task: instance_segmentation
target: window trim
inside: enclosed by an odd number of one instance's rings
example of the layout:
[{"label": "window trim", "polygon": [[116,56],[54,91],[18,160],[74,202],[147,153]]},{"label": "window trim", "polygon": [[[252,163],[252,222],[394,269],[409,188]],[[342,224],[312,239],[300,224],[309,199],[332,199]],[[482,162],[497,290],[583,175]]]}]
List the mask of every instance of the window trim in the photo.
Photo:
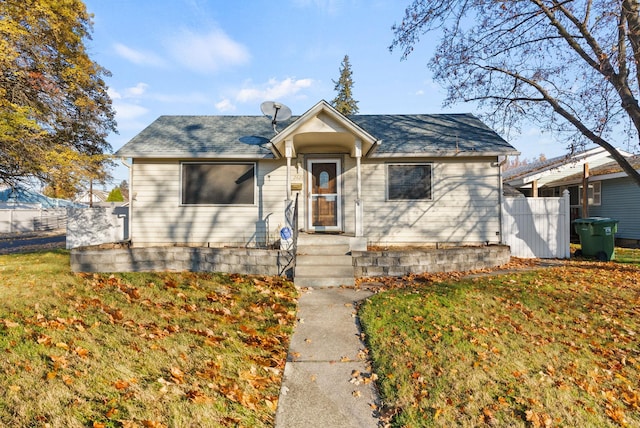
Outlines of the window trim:
[{"label": "window trim", "polygon": [[[588,188],[587,193],[589,193],[589,188],[593,188],[593,193],[588,204],[591,206],[601,206],[602,196],[602,192],[601,181],[594,181],[588,183]],[[583,201],[582,192],[583,186],[579,184],[578,189],[579,205],[581,206]]]},{"label": "window trim", "polygon": [[[180,168],[179,199],[179,206],[184,207],[247,207],[256,206],[258,170],[257,162],[229,161],[180,161]],[[202,204],[196,203],[184,203],[184,169],[185,165],[241,165],[252,166],[253,170],[253,201],[250,203],[237,203],[239,204],[231,203],[227,204],[221,203],[206,203]]]},{"label": "window trim", "polygon": [[[385,177],[386,181],[385,186],[385,200],[388,202],[417,201],[424,201],[428,202],[434,200],[434,162],[389,162],[385,164]],[[389,195],[390,185],[391,184],[390,177],[390,166],[429,166],[430,195],[429,198],[404,199],[391,199]]]}]

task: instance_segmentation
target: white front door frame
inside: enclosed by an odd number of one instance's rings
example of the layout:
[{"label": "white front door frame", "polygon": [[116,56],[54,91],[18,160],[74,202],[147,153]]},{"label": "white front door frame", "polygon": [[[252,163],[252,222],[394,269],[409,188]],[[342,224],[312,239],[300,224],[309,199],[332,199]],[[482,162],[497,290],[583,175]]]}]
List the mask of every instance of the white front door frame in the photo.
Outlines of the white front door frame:
[{"label": "white front door frame", "polygon": [[[314,232],[343,232],[342,183],[342,159],[339,157],[315,157],[307,159],[307,230]],[[335,192],[325,193],[314,193],[314,183],[313,168],[314,164],[335,164],[336,173],[335,176]],[[317,205],[318,199],[324,199],[330,202],[335,201],[335,225],[322,225],[314,224],[314,215]]]}]

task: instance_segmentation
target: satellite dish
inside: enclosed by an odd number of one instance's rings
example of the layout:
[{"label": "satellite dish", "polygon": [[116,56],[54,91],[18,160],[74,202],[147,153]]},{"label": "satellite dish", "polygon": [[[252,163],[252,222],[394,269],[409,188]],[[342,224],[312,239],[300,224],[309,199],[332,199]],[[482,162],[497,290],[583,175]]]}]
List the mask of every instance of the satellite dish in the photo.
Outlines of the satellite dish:
[{"label": "satellite dish", "polygon": [[274,132],[278,132],[276,128],[277,122],[286,120],[292,117],[292,113],[290,108],[280,103],[272,101],[266,101],[261,104],[261,110],[266,116],[270,117]]}]

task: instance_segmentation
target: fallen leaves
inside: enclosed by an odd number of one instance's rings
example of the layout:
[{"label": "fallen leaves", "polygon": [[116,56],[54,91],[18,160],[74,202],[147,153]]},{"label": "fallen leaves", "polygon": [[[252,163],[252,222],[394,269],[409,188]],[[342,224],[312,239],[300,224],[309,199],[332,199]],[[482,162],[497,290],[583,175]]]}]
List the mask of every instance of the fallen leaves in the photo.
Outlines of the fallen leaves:
[{"label": "fallen leaves", "polygon": [[8,380],[0,383],[8,393],[0,399],[0,418],[3,422],[11,420],[2,409],[12,408],[23,416],[18,425],[32,418],[33,425],[42,426],[47,420],[34,414],[29,403],[39,399],[44,384],[55,404],[58,420],[64,420],[65,411],[91,421],[88,426],[165,427],[172,417],[171,412],[178,406],[195,406],[188,411],[204,425],[269,426],[273,423],[290,334],[295,321],[297,292],[292,284],[280,278],[168,273],[164,274],[115,275],[83,274],[71,277],[77,283],[43,289],[37,300],[12,303],[8,312],[0,307],[0,333],[6,334],[5,346],[6,358],[0,362],[0,371]]},{"label": "fallen leaves", "polygon": [[527,270],[499,276],[480,276],[463,281],[459,274],[426,274],[383,280],[383,290],[364,304],[360,315],[374,358],[382,356],[380,388],[390,404],[402,403],[403,412],[396,415],[398,425],[411,425],[411,421],[426,417],[438,419],[438,424],[528,425],[534,427],[565,425],[600,426],[611,424],[634,426],[640,423],[639,395],[640,373],[638,332],[640,328],[640,269],[632,266],[586,262],[560,264],[556,267],[535,271],[535,264],[523,265]]}]

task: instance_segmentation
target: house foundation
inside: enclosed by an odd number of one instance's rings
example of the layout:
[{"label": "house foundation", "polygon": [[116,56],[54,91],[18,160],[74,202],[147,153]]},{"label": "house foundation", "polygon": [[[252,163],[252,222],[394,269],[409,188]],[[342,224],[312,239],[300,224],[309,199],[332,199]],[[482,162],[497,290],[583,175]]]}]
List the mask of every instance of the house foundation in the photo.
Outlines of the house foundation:
[{"label": "house foundation", "polygon": [[[186,247],[118,248],[106,248],[84,247],[71,250],[71,269],[75,272],[124,272],[173,271],[216,272],[263,275],[282,275],[287,273],[282,265],[282,260],[286,258],[286,251],[273,249]],[[509,246],[497,245],[472,247],[459,247],[439,249],[411,249],[375,251],[351,251],[354,278],[388,276],[403,276],[412,273],[467,271],[495,267],[508,263],[510,258]]]}]

